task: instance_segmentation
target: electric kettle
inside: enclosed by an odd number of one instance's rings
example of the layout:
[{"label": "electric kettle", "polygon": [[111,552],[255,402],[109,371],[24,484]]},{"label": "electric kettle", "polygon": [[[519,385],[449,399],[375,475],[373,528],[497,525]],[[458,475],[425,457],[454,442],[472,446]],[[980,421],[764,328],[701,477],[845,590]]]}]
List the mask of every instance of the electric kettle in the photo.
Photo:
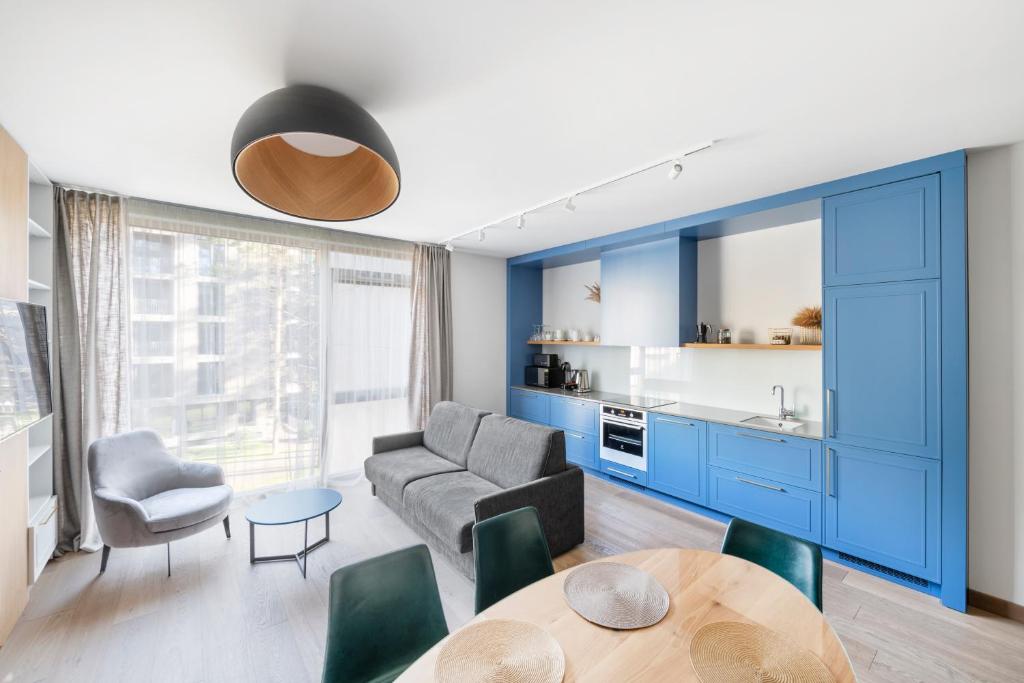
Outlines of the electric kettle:
[{"label": "electric kettle", "polygon": [[588,370],[584,369],[579,369],[575,371],[575,379],[576,387],[574,391],[577,393],[589,393],[591,389]]}]

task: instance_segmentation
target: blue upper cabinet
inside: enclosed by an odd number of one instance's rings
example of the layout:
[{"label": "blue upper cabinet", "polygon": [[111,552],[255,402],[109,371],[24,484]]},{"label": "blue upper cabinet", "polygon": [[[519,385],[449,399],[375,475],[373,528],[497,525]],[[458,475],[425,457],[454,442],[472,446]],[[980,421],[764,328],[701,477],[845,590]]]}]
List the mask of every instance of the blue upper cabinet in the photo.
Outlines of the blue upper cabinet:
[{"label": "blue upper cabinet", "polygon": [[697,313],[697,248],[694,239],[675,236],[642,244],[610,249],[601,253],[601,319],[602,341],[603,345],[626,346],[673,347],[694,339]]},{"label": "blue upper cabinet", "polygon": [[940,463],[930,460],[839,445],[829,444],[826,449],[825,544],[829,547],[935,582],[940,580]]},{"label": "blue upper cabinet", "polygon": [[823,203],[823,236],[824,282],[826,286],[887,282],[934,278],[939,277],[940,204],[939,175],[934,174],[824,198]]},{"label": "blue upper cabinet", "polygon": [[648,419],[651,442],[649,446],[648,487],[657,491],[693,502],[707,505],[706,438],[707,425],[703,422],[686,418],[650,413]]},{"label": "blue upper cabinet", "polygon": [[941,453],[940,430],[940,364],[939,283],[935,281],[915,281],[902,283],[826,288],[824,297],[825,401],[825,439],[851,445],[938,459]]}]

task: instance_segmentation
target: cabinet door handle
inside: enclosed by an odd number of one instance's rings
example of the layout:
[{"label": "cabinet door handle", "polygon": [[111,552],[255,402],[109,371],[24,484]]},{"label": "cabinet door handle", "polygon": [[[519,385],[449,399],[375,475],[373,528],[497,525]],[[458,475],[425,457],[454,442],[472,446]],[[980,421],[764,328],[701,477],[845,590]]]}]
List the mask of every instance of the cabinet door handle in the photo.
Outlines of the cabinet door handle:
[{"label": "cabinet door handle", "polygon": [[826,446],[825,459],[825,468],[826,490],[826,496],[833,497],[831,468],[832,454],[832,448]]},{"label": "cabinet door handle", "polygon": [[658,422],[690,427],[695,427],[695,424],[691,422],[686,422],[668,419],[660,418],[655,418],[655,421]]},{"label": "cabinet door handle", "polygon": [[608,472],[635,479],[637,478],[635,475],[625,472],[609,467],[607,469]]},{"label": "cabinet door handle", "polygon": [[768,441],[772,442],[781,443],[785,443],[785,439],[745,433],[741,432],[737,432],[736,435],[745,438]]},{"label": "cabinet door handle", "polygon": [[826,389],[826,429],[827,427],[829,437],[835,437],[835,427],[833,405],[834,389]]},{"label": "cabinet door handle", "polygon": [[564,432],[566,436],[568,436],[579,439],[583,439],[585,438],[581,435],[570,432]]},{"label": "cabinet door handle", "polygon": [[736,476],[735,479],[736,481],[771,490],[778,492],[785,492],[784,488],[766,484]]}]

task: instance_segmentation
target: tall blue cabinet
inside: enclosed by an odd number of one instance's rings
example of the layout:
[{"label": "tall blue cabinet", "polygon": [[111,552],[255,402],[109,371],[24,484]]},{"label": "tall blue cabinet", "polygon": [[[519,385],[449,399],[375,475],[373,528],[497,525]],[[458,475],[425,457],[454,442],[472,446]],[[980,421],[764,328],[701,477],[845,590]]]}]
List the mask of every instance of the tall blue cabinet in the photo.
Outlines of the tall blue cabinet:
[{"label": "tall blue cabinet", "polygon": [[[943,428],[957,430],[956,423],[943,424],[943,404],[946,399],[963,409],[967,403],[960,387],[943,387],[943,277],[963,278],[963,265],[945,274],[940,258],[945,248],[964,256],[957,243],[945,245],[942,232],[943,220],[962,225],[962,216],[942,216],[942,174],[938,172],[823,198],[823,335],[825,499],[824,545],[880,570],[901,572],[903,581],[943,584]],[[964,310],[950,312],[963,322]],[[948,569],[957,575],[961,560]]]}]

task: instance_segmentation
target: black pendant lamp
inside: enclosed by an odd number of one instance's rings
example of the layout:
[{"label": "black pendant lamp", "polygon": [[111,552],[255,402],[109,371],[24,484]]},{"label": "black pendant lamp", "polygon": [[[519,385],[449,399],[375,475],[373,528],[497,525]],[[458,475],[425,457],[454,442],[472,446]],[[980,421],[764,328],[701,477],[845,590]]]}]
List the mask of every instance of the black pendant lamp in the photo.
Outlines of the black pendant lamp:
[{"label": "black pendant lamp", "polygon": [[363,219],[382,212],[394,203],[400,192],[400,172],[397,157],[388,136],[372,116],[348,97],[326,88],[307,85],[297,85],[279,89],[260,98],[245,111],[235,128],[231,148],[233,176],[242,190],[263,205],[292,216],[319,221],[349,221]]}]

